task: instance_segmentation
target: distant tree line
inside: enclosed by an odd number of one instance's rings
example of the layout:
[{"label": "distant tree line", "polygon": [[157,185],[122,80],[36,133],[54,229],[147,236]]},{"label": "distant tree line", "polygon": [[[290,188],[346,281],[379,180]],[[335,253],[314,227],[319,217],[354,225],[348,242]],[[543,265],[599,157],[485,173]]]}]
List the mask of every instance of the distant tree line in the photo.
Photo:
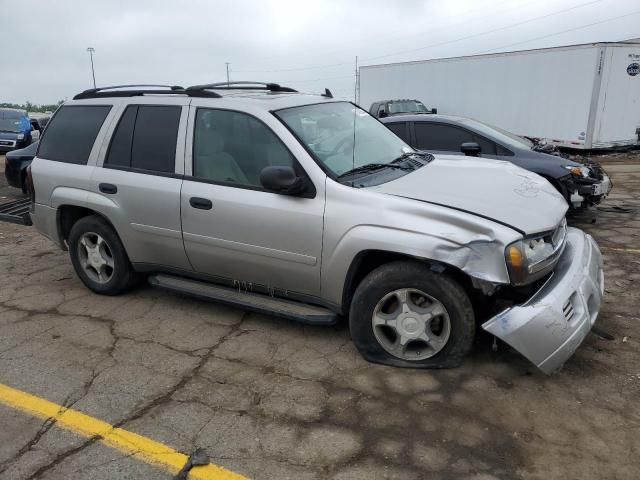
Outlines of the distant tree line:
[{"label": "distant tree line", "polygon": [[27,112],[42,113],[48,112],[53,112],[63,103],[62,99],[55,104],[34,104],[28,101],[24,104],[4,103],[0,103],[0,108],[12,108],[26,110]]}]

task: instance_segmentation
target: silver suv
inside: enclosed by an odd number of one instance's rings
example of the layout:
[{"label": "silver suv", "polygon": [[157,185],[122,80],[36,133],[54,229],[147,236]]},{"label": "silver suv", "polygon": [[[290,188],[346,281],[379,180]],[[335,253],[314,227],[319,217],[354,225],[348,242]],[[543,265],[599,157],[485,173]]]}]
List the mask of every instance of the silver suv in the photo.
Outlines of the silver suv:
[{"label": "silver suv", "polygon": [[324,95],[305,95],[277,84],[239,83],[188,87],[134,86],[86,90],[61,107],[49,123],[31,167],[32,221],[39,231],[69,253],[76,272],[87,287],[100,294],[115,295],[128,290],[143,273],[153,286],[314,324],[329,324],[347,316],[353,341],[366,360],[405,367],[451,367],[459,365],[472,346],[477,325],[511,345],[546,373],[559,368],[586,336],[597,317],[603,294],[602,256],[591,236],[565,225],[566,202],[545,179],[507,162],[417,153],[372,116],[351,103],[334,99],[328,89]]}]

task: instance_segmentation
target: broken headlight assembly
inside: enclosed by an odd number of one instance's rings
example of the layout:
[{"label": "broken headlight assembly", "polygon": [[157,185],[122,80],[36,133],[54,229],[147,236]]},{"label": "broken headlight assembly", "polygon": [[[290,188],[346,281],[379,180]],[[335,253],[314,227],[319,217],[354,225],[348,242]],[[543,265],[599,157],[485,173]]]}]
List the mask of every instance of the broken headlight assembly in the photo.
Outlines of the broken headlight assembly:
[{"label": "broken headlight assembly", "polygon": [[565,246],[566,228],[566,219],[563,219],[559,226],[552,232],[523,238],[508,245],[505,251],[505,257],[512,285],[517,286],[526,285],[544,276],[554,268]]},{"label": "broken headlight assembly", "polygon": [[583,167],[565,165],[564,168],[570,171],[571,174],[576,177],[581,178],[588,178],[590,175],[590,170],[588,167],[582,166]]}]

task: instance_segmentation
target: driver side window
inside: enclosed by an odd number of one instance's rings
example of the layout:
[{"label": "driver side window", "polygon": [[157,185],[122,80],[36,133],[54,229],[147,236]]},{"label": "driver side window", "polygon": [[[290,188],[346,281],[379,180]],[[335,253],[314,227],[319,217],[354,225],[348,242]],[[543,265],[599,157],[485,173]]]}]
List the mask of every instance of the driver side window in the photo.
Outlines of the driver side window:
[{"label": "driver side window", "polygon": [[260,181],[260,173],[266,166],[285,166],[294,167],[294,158],[277,136],[263,123],[250,115],[235,111],[199,108],[196,113],[193,152],[193,176],[216,183],[262,188]]}]

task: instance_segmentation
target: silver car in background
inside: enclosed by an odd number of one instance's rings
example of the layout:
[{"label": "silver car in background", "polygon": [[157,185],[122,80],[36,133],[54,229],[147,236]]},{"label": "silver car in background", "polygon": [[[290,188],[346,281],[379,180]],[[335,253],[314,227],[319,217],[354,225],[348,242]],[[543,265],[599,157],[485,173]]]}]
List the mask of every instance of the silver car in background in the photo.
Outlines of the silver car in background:
[{"label": "silver car in background", "polygon": [[87,287],[98,293],[112,295],[126,291],[143,274],[157,287],[313,324],[331,324],[346,316],[354,343],[366,360],[404,367],[437,368],[458,366],[471,348],[477,325],[510,344],[546,373],[556,370],[570,357],[596,321],[603,294],[602,256],[591,236],[565,225],[566,200],[545,180],[508,162],[418,153],[358,106],[323,95],[305,95],[277,84],[242,83],[189,86],[92,89],[79,94],[56,112],[43,136],[29,173],[33,225],[60,247],[69,250],[74,269]]}]

